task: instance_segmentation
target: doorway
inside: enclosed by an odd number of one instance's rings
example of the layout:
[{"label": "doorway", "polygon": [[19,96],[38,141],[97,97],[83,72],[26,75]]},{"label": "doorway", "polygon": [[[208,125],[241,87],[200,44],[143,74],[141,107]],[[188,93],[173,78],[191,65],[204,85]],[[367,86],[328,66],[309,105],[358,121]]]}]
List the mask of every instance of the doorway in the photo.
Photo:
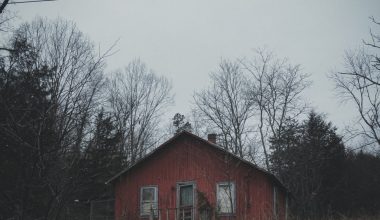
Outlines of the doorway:
[{"label": "doorway", "polygon": [[195,212],[196,209],[195,204],[195,183],[193,182],[187,182],[183,183],[177,183],[177,219],[182,220],[194,220]]}]

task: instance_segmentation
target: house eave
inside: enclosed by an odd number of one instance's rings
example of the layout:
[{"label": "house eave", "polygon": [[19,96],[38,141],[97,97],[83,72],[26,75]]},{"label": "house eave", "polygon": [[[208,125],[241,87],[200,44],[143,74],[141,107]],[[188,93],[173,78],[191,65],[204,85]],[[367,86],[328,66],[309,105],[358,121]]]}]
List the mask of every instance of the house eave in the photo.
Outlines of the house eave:
[{"label": "house eave", "polygon": [[231,156],[236,159],[253,168],[261,172],[268,177],[284,190],[289,193],[287,189],[283,184],[275,175],[264,169],[252,163],[233,154],[222,148],[218,145],[206,140],[191,133],[186,131],[182,131],[171,138],[152,151],[143,158],[142,158],[135,163],[131,166],[123,170],[104,183],[108,184],[112,183],[121,176],[137,166],[145,161],[151,157],[157,152],[178,138],[183,135],[188,135],[202,142],[207,144],[220,151]]}]

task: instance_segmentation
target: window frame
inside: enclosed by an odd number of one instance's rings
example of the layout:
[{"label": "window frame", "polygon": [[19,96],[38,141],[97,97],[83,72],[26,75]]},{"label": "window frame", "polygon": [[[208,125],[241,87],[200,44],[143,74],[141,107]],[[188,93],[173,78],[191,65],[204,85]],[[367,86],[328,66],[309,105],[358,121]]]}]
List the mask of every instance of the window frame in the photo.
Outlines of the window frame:
[{"label": "window frame", "polygon": [[158,199],[158,186],[156,185],[146,185],[148,186],[144,186],[140,187],[140,216],[143,217],[150,217],[150,212],[148,213],[144,213],[143,210],[143,191],[146,189],[154,189],[154,198],[153,203],[155,204],[156,208],[153,213],[153,214],[156,218],[158,215],[159,204]]},{"label": "window frame", "polygon": [[[236,214],[236,186],[235,182],[231,181],[225,181],[223,182],[218,182],[216,185],[216,209],[217,215],[222,216],[232,216]],[[219,209],[219,194],[221,186],[232,186],[232,212],[221,212]]]}]

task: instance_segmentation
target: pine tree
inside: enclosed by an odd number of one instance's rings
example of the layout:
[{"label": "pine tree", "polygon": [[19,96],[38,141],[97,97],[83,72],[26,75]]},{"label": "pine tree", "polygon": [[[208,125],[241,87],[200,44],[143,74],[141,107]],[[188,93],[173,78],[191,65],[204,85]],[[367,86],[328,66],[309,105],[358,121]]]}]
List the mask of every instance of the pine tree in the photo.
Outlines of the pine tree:
[{"label": "pine tree", "polygon": [[304,218],[312,216],[323,216],[329,214],[332,210],[335,193],[340,186],[341,176],[341,172],[345,157],[345,149],[340,137],[336,133],[336,128],[330,123],[326,122],[323,116],[319,115],[312,111],[306,120],[300,124],[295,121],[288,121],[279,139],[272,139],[272,157],[271,155],[272,168],[274,171],[290,190],[293,194],[295,198],[295,203],[293,207],[296,214]]},{"label": "pine tree", "polygon": [[176,134],[182,131],[186,131],[190,132],[192,131],[192,127],[191,123],[187,121],[185,123],[185,116],[179,113],[176,113],[173,118],[172,121],[173,121],[173,125],[175,129],[175,134]]},{"label": "pine tree", "polygon": [[54,166],[57,156],[54,146],[55,135],[52,116],[49,110],[51,106],[50,99],[50,92],[47,85],[47,80],[52,68],[43,65],[37,66],[35,60],[37,55],[32,46],[27,43],[26,39],[15,38],[12,43],[10,52],[8,56],[1,57],[0,68],[0,180],[0,219],[4,219],[15,217],[22,219],[31,219],[43,217],[48,206],[48,202],[53,196],[48,184],[49,175],[54,172]]}]

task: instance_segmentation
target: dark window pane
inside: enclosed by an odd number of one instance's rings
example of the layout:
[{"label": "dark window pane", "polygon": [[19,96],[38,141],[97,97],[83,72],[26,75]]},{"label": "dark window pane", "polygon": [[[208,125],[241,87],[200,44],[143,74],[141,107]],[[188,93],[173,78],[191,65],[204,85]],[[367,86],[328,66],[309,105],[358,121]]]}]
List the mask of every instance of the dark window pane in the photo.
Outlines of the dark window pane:
[{"label": "dark window pane", "polygon": [[142,197],[143,201],[154,201],[154,195],[155,197],[154,193],[155,194],[154,192],[154,188],[144,188],[143,191],[143,195]]},{"label": "dark window pane", "polygon": [[186,206],[192,206],[193,204],[193,186],[191,185],[187,185],[189,186],[181,186],[180,189],[180,205],[181,207]]}]

